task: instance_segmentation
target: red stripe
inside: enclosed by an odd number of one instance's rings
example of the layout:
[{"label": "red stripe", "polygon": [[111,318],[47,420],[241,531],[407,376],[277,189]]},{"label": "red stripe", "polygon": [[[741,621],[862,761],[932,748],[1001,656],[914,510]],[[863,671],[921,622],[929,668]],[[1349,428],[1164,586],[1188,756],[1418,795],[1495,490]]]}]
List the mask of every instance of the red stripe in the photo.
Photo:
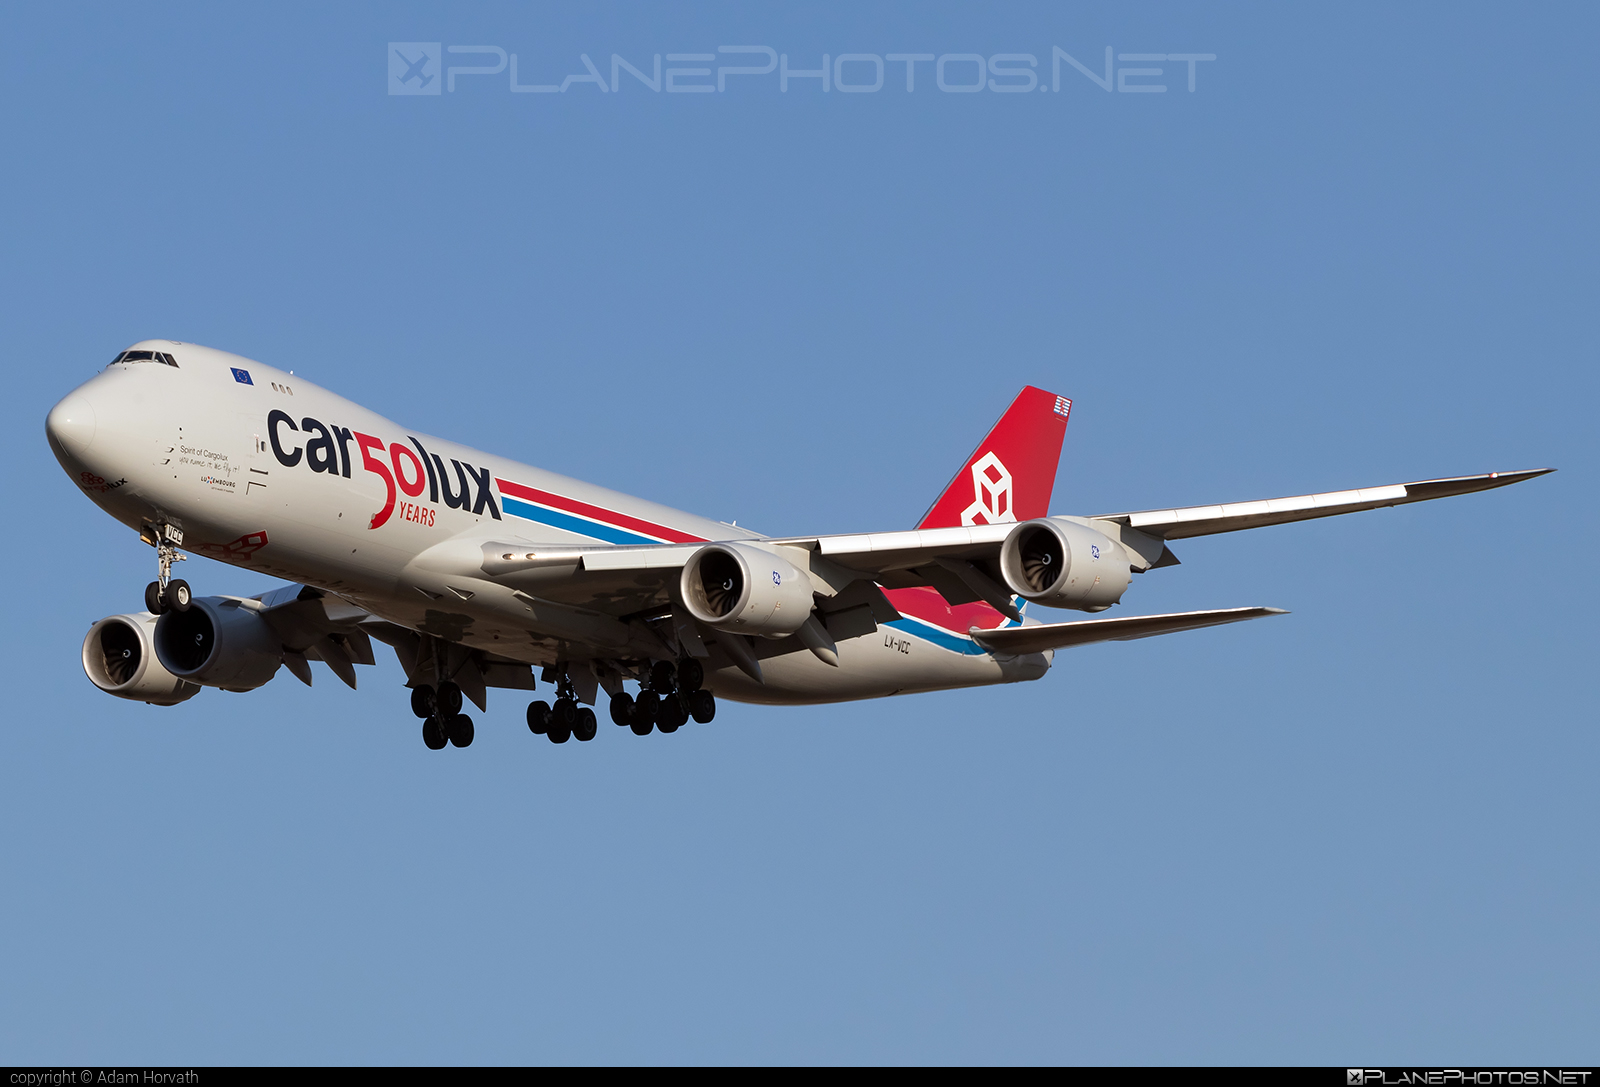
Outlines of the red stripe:
[{"label": "red stripe", "polygon": [[907,588],[883,590],[890,602],[902,615],[924,621],[950,632],[966,635],[971,628],[994,629],[1004,626],[1008,620],[988,603],[976,602],[952,606],[934,589],[926,587]]},{"label": "red stripe", "polygon": [[675,543],[705,542],[704,538],[692,535],[667,527],[540,490],[497,478],[496,482],[504,494],[589,518]]}]

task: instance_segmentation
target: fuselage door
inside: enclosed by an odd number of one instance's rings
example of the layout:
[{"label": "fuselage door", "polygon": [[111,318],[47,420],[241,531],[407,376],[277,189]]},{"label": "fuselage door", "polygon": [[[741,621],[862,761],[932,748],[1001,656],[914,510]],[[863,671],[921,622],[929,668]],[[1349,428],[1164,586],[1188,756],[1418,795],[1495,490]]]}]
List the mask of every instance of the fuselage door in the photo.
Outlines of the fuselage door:
[{"label": "fuselage door", "polygon": [[247,496],[258,495],[264,497],[270,478],[270,465],[274,460],[270,453],[267,435],[261,432],[261,421],[254,415],[240,415],[241,428],[251,435],[250,445],[244,463],[245,469],[244,492]]}]

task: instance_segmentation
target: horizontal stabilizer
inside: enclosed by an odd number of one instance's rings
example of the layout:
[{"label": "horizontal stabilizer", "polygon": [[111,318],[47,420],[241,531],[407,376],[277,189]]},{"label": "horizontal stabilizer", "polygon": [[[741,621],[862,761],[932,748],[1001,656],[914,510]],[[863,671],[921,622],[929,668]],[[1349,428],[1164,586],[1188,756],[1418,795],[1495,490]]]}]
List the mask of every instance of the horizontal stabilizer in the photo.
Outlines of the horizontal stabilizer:
[{"label": "horizontal stabilizer", "polygon": [[1094,519],[1119,522],[1148,535],[1170,540],[1272,525],[1446,497],[1505,486],[1543,475],[1555,469],[1536,469],[1456,477],[1360,489],[1218,505],[1100,515]]},{"label": "horizontal stabilizer", "polygon": [[974,629],[969,633],[977,644],[990,651],[1009,654],[1033,653],[1106,641],[1129,640],[1288,613],[1281,609],[1262,607],[1243,607],[1239,608],[1097,619],[1062,623],[994,629]]}]

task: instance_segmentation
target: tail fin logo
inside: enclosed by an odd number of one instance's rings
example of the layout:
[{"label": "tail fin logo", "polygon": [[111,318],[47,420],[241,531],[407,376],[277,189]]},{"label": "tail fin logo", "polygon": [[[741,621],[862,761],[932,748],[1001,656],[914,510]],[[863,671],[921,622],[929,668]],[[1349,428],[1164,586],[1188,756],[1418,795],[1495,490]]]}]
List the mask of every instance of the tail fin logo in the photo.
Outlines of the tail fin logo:
[{"label": "tail fin logo", "polygon": [[961,512],[961,525],[1013,523],[1016,519],[1012,500],[1013,476],[992,450],[973,463],[971,467],[974,489],[974,501]]},{"label": "tail fin logo", "polygon": [[1069,399],[1029,385],[1022,390],[958,469],[917,525],[920,530],[1014,523],[1047,516],[1071,403]]}]

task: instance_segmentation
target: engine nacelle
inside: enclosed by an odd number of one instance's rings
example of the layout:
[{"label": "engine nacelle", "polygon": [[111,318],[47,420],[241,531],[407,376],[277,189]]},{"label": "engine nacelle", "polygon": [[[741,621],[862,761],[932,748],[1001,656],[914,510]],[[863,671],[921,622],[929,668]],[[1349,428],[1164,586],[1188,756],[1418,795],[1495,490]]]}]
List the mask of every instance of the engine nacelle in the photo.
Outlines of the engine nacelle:
[{"label": "engine nacelle", "polygon": [[87,675],[99,689],[114,696],[159,705],[176,705],[199,692],[200,684],[176,677],[157,660],[152,644],[157,616],[147,612],[107,617],[93,624],[82,645],[82,664]]},{"label": "engine nacelle", "polygon": [[252,608],[225,597],[195,598],[186,612],[170,611],[162,615],[155,625],[154,641],[157,659],[171,674],[190,682],[236,691],[253,690],[269,681],[284,661],[281,640]]},{"label": "engine nacelle", "polygon": [[718,630],[780,639],[796,632],[809,619],[813,606],[813,588],[808,575],[774,553],[741,543],[712,543],[698,550],[685,565],[680,576],[680,595],[689,612],[700,621]]},{"label": "engine nacelle", "polygon": [[1095,530],[1063,518],[1047,518],[1020,523],[1012,530],[1002,546],[1001,569],[1010,589],[1027,600],[1046,606],[1099,612],[1116,603],[1131,582],[1131,561],[1120,544]]}]

